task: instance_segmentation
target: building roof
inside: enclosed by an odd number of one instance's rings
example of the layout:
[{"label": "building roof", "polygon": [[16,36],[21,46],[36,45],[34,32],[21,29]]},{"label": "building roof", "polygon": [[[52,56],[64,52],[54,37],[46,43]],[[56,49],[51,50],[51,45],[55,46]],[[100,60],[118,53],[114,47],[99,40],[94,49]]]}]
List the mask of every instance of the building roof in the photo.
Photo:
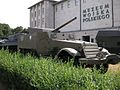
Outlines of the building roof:
[{"label": "building roof", "polygon": [[42,3],[44,1],[56,2],[60,2],[59,1],[51,0],[42,0],[38,2],[28,8],[29,9],[40,3]]}]

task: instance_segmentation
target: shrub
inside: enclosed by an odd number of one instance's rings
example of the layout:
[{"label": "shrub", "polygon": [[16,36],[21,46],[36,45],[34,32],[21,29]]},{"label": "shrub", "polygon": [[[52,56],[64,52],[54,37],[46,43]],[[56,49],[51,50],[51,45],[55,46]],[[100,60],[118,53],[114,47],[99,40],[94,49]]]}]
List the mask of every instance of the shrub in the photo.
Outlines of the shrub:
[{"label": "shrub", "polygon": [[6,83],[7,84],[9,89],[12,90],[119,90],[120,88],[120,74],[115,74],[117,75],[106,73],[108,74],[101,74],[97,71],[92,72],[92,71],[88,69],[84,69],[80,67],[78,68],[73,67],[70,63],[65,64],[61,63],[58,63],[54,60],[50,58],[35,58],[29,55],[25,56],[19,53],[14,53],[12,54],[7,51],[2,51],[4,50],[0,51],[0,80]]}]

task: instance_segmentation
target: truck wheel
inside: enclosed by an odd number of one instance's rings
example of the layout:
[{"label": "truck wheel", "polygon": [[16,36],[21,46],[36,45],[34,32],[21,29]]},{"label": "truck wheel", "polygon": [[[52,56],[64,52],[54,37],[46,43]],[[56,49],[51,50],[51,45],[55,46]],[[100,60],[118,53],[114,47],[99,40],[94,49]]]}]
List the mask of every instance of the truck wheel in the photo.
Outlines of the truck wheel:
[{"label": "truck wheel", "polygon": [[58,57],[56,58],[60,60],[64,63],[70,62],[71,59],[75,60],[73,62],[73,66],[77,67],[81,66],[80,65],[79,57],[80,58],[79,56],[74,56],[76,57],[71,56],[68,52],[64,51],[61,51],[63,52],[59,53]]},{"label": "truck wheel", "polygon": [[63,63],[67,63],[69,61],[71,61],[69,60],[73,58],[73,56],[71,56],[68,52],[64,51],[60,52],[62,53],[59,53],[58,57],[57,55],[57,59],[63,60],[62,61]]},{"label": "truck wheel", "polygon": [[79,56],[75,56],[74,59],[74,61],[73,66],[78,67],[80,67],[80,62],[79,58],[81,58]]},{"label": "truck wheel", "polygon": [[73,66],[77,67],[81,66],[80,65],[79,57],[77,56],[74,57],[69,54],[68,52],[64,51],[58,55],[57,59],[61,60],[64,64],[65,63],[70,62],[71,59],[75,60],[73,62]]},{"label": "truck wheel", "polygon": [[65,63],[70,62],[71,59],[74,59],[72,60],[73,66],[77,67],[80,66],[80,62],[79,59],[81,56],[81,54],[76,50],[72,48],[64,48],[60,50],[57,54],[55,58],[55,59],[59,59],[63,60],[61,61]]},{"label": "truck wheel", "polygon": [[104,64],[100,65],[96,65],[96,69],[100,71],[100,73],[104,74],[105,73],[108,71],[109,65],[107,64]]}]

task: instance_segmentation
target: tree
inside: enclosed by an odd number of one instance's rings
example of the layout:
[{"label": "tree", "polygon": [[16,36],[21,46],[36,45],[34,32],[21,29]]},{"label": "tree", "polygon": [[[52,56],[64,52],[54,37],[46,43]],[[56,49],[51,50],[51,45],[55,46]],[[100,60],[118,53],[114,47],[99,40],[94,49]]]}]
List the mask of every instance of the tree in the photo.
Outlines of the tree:
[{"label": "tree", "polygon": [[0,23],[0,36],[6,36],[10,34],[11,30],[10,26],[8,24],[4,24]]},{"label": "tree", "polygon": [[24,28],[22,32],[23,33],[27,33],[28,31],[28,29]]},{"label": "tree", "polygon": [[12,33],[15,34],[23,31],[23,27],[21,26],[19,26],[17,27],[13,29],[12,28]]},{"label": "tree", "polygon": [[17,27],[13,29],[14,28],[9,28],[11,27],[7,24],[4,24],[0,23],[0,36],[3,36],[1,37],[5,36],[5,37],[12,34],[20,33],[23,32],[21,33],[26,33],[27,31],[27,29],[22,27],[23,26],[17,26]]}]

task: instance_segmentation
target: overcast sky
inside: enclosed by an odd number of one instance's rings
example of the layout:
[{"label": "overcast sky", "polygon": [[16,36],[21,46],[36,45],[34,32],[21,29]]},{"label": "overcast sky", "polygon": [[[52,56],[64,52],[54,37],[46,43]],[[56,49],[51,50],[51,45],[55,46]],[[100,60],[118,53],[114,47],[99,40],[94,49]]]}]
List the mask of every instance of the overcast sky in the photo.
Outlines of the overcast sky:
[{"label": "overcast sky", "polygon": [[0,0],[0,23],[4,23],[9,24],[11,28],[14,28],[18,26],[23,26],[25,28],[29,27],[29,11],[28,7],[40,1],[41,0]]}]

